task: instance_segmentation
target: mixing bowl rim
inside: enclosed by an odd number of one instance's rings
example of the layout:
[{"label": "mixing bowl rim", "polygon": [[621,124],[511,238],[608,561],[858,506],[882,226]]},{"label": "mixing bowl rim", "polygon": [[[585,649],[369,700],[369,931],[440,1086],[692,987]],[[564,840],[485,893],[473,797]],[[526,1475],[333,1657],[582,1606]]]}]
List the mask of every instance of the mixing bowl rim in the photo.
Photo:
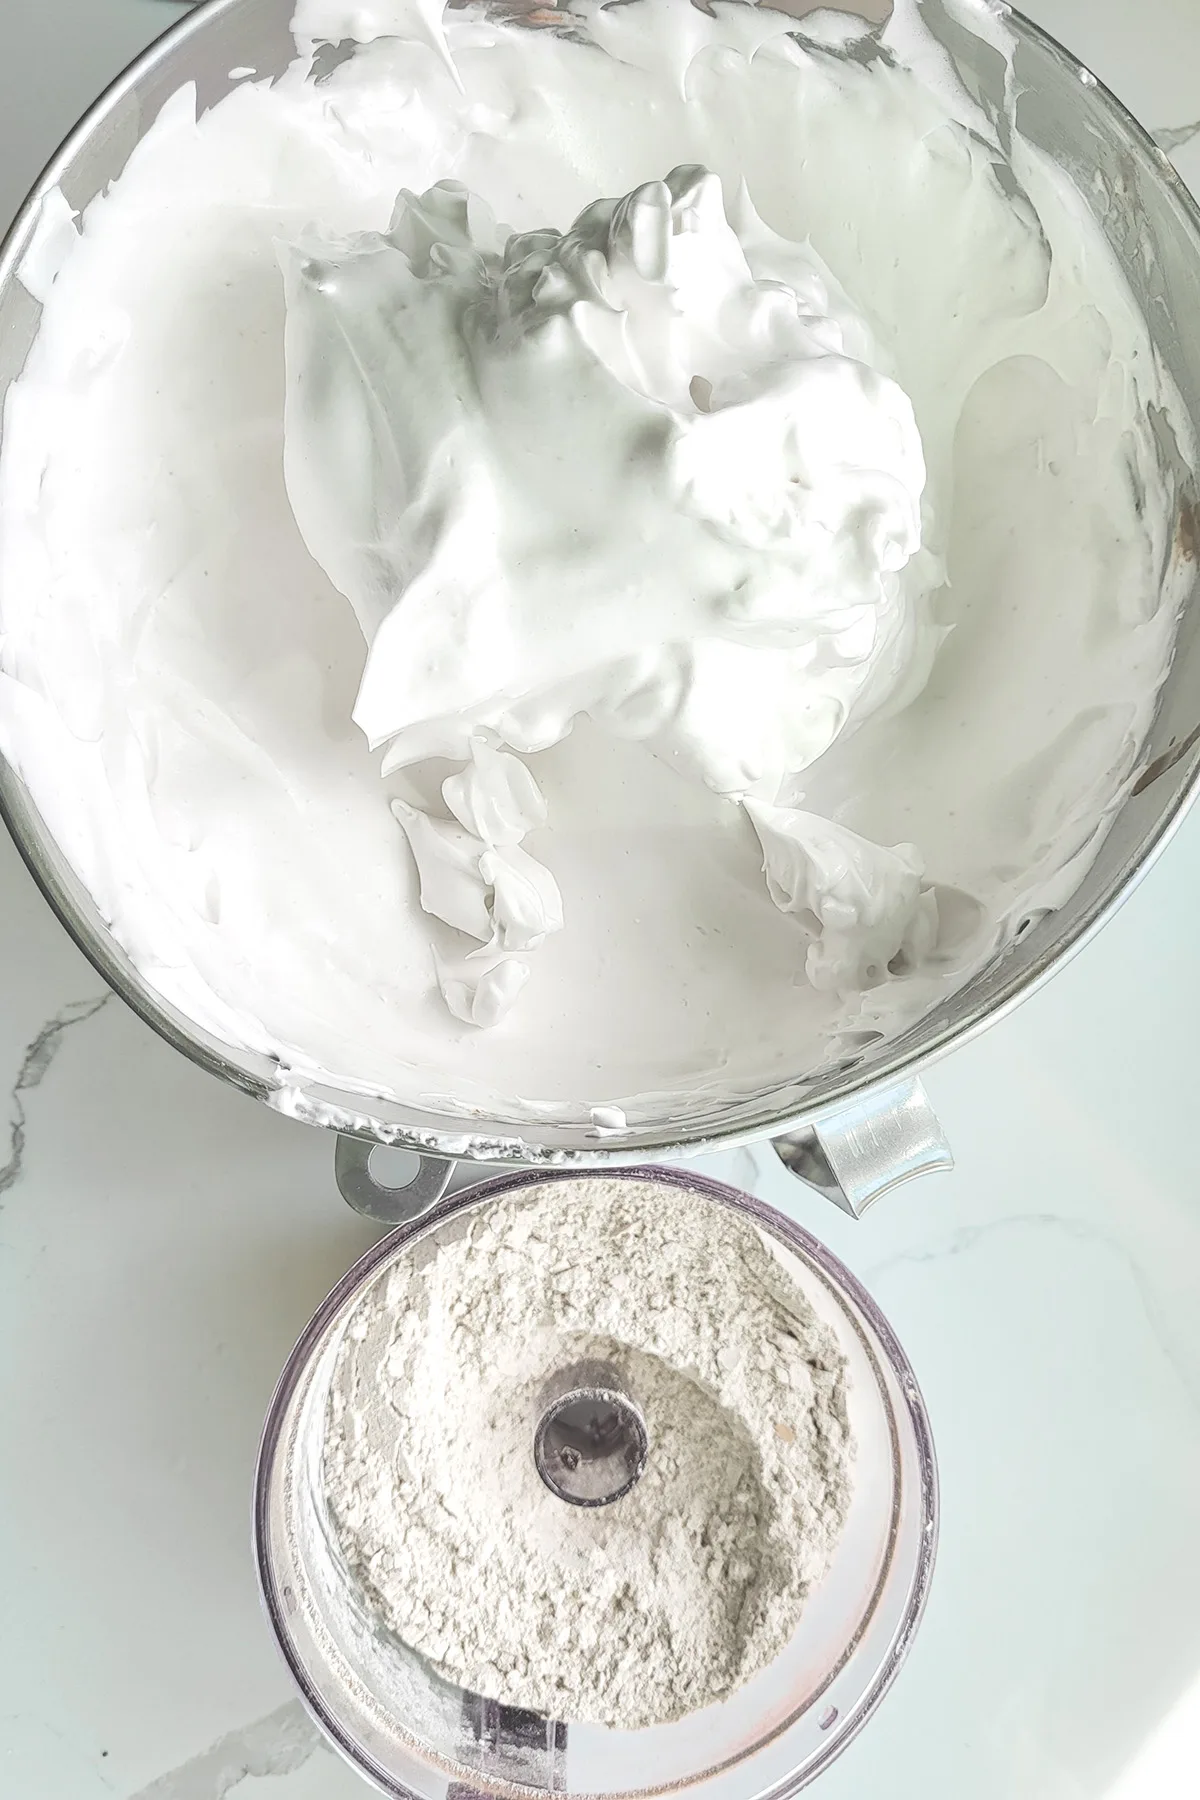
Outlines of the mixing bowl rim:
[{"label": "mixing bowl rim", "polygon": [[[1060,938],[1032,954],[1026,967],[1002,980],[995,998],[972,1001],[961,1019],[946,1020],[922,1044],[906,1045],[904,1039],[922,1028],[919,1019],[871,1069],[849,1076],[833,1095],[772,1112],[769,1105],[751,1121],[739,1117],[715,1126],[705,1119],[633,1127],[633,1139],[621,1144],[618,1132],[605,1131],[604,1141],[558,1143],[558,1136],[595,1131],[583,1122],[507,1121],[501,1125],[426,1113],[424,1106],[379,1094],[356,1093],[337,1078],[294,1073],[306,1099],[294,1116],[365,1140],[400,1145],[446,1159],[579,1169],[628,1166],[656,1156],[698,1155],[796,1131],[837,1113],[849,1104],[917,1072],[1002,1020],[1076,956],[1127,900],[1177,831],[1200,787],[1200,760],[1131,855]],[[200,1068],[275,1109],[288,1072],[276,1056],[199,1037],[202,1030],[137,974],[81,879],[63,856],[17,770],[0,753],[0,815],[33,879],[69,936],[105,981],[144,1023]],[[0,242],[0,295],[14,282],[46,193],[61,183],[74,159],[117,105],[191,38],[248,0],[202,0],[129,63],[86,110],[43,169]],[[1012,7],[1016,35],[1030,39],[1098,98],[1152,167],[1187,219],[1200,269],[1200,205],[1150,132],[1111,90],[1053,36]],[[372,1107],[437,1119],[435,1125],[391,1122],[371,1112]],[[69,872],[63,880],[42,846],[52,845]],[[246,1068],[236,1057],[260,1059],[267,1072]],[[978,973],[982,976],[998,968],[996,961]],[[745,1111],[744,1095],[732,1104]]]},{"label": "mixing bowl rim", "polygon": [[[885,1653],[840,1730],[822,1745],[800,1774],[787,1775],[759,1795],[759,1800],[789,1800],[827,1767],[858,1734],[881,1703],[909,1652],[927,1605],[940,1530],[940,1487],[933,1435],[925,1402],[908,1358],[891,1325],[862,1283],[828,1247],[790,1217],[744,1190],[693,1170],[638,1164],[601,1172],[541,1169],[514,1171],[470,1185],[387,1233],[355,1261],[316,1308],[286,1360],[265,1415],[254,1470],[252,1520],[254,1559],[260,1598],[275,1644],[309,1713],[345,1759],[395,1800],[420,1799],[380,1767],[329,1712],[287,1627],[288,1608],[277,1580],[270,1513],[291,1407],[339,1316],[402,1251],[459,1217],[501,1198],[554,1183],[593,1179],[639,1181],[698,1194],[745,1217],[811,1266],[839,1301],[844,1294],[860,1312],[875,1336],[900,1397],[885,1394],[896,1487],[885,1563],[856,1632],[837,1663],[795,1712],[764,1743],[774,1741],[810,1712],[846,1664],[873,1619],[893,1567],[902,1498],[895,1408],[902,1402],[915,1445],[920,1497],[919,1548],[903,1610]],[[664,1787],[629,1790],[621,1800],[650,1800],[663,1793],[682,1793],[729,1770],[728,1762]],[[493,1792],[520,1800],[533,1800],[536,1789],[499,1783]],[[876,1352],[852,1321],[878,1374]],[[574,1800],[600,1800],[580,1792]]]}]

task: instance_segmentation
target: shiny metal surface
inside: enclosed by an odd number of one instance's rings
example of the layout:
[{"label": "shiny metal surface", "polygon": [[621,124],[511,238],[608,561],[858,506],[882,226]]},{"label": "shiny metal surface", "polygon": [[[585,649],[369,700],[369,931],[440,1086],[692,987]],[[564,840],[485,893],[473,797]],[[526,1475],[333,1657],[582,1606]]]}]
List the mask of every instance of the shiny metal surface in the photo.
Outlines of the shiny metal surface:
[{"label": "shiny metal surface", "polygon": [[587,1508],[609,1505],[630,1491],[645,1470],[649,1448],[646,1424],[641,1408],[618,1370],[608,1363],[584,1361],[560,1371],[548,1382],[539,1399],[540,1415],[537,1420],[532,1447],[535,1466],[545,1486],[566,1503]]},{"label": "shiny metal surface", "polygon": [[771,1140],[783,1166],[856,1219],[887,1191],[909,1179],[953,1169],[953,1154],[920,1081],[914,1077],[867,1093],[817,1124]]},{"label": "shiny metal surface", "polygon": [[[600,1133],[588,1125],[497,1118],[473,1121],[325,1085],[307,1090],[303,1117],[363,1139],[402,1144],[443,1157],[518,1163],[615,1164],[823,1128],[844,1145],[848,1127],[836,1115],[997,1021],[1089,940],[1148,868],[1193,798],[1200,766],[1200,653],[1195,586],[1200,514],[1192,478],[1164,444],[1179,501],[1172,561],[1192,571],[1192,601],[1183,614],[1175,660],[1144,753],[1142,770],[1081,887],[1062,909],[1035,922],[1019,943],[898,1039],[864,1049],[841,1067],[810,1080],[801,1075],[771,1090]],[[1200,313],[1200,211],[1160,149],[1104,86],[1043,32],[1014,14],[1019,127],[1064,164],[1092,206],[1149,319],[1158,352],[1195,420],[1200,420],[1200,335],[1188,327]],[[228,92],[230,68],[248,63],[266,74],[289,59],[288,8],[272,0],[209,0],[183,19],[110,88],[60,150],[33,191],[0,252],[0,393],[20,371],[37,328],[38,308],[14,277],[47,190],[59,184],[73,206],[82,207],[115,176],[167,97],[184,81],[195,80],[201,108]],[[127,1002],[170,1043],[218,1077],[267,1102],[278,1092],[279,1072],[273,1058],[223,1043],[164,1002],[134,967],[54,842],[16,773],[0,760],[0,811],[40,886],[77,943]],[[1001,105],[1001,60],[931,4],[926,14],[986,107]]]},{"label": "shiny metal surface", "polygon": [[341,1196],[354,1211],[381,1224],[393,1226],[418,1218],[445,1195],[452,1177],[455,1164],[444,1159],[420,1155],[405,1180],[392,1185],[372,1173],[371,1160],[375,1146],[369,1141],[339,1133],[335,1141],[334,1174]]}]

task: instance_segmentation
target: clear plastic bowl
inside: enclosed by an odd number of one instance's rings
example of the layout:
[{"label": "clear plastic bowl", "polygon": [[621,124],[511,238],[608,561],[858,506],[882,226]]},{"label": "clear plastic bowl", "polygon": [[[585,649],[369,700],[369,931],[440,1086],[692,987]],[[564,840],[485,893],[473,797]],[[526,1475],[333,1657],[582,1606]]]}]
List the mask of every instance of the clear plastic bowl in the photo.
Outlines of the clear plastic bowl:
[{"label": "clear plastic bowl", "polygon": [[689,1172],[635,1167],[606,1173],[604,1178],[670,1184],[688,1191],[697,1206],[728,1206],[748,1218],[837,1335],[848,1359],[850,1417],[857,1442],[854,1497],[843,1535],[824,1581],[810,1598],[796,1635],[775,1662],[724,1701],[672,1724],[631,1732],[558,1721],[504,1707],[448,1682],[418,1653],[377,1626],[336,1549],[322,1493],[321,1464],[327,1396],[343,1328],[366,1287],[389,1266],[459,1232],[466,1215],[504,1199],[535,1198],[547,1182],[587,1180],[578,1174],[540,1171],[507,1175],[467,1190],[385,1237],[345,1275],[318,1310],[289,1359],[267,1417],[256,1476],[255,1547],[264,1605],[279,1646],[310,1711],[337,1748],[385,1794],[426,1800],[465,1800],[465,1795],[626,1797],[682,1790],[709,1800],[792,1795],[830,1764],[878,1706],[912,1642],[924,1606],[934,1560],[939,1513],[936,1468],[928,1418],[911,1369],[889,1325],[851,1274],[804,1230],[744,1193]]}]

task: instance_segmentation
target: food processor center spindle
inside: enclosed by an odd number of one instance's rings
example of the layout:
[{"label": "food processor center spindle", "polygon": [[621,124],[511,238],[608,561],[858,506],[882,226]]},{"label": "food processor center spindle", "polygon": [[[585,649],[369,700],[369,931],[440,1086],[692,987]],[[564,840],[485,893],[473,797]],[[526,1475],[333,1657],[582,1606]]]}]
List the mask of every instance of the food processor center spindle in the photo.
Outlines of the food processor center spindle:
[{"label": "food processor center spindle", "polygon": [[579,1362],[554,1375],[540,1393],[534,1440],[534,1461],[543,1483],[559,1498],[576,1506],[595,1507],[609,1504],[630,1491],[646,1468],[648,1438],[644,1416],[616,1368],[602,1362]]}]

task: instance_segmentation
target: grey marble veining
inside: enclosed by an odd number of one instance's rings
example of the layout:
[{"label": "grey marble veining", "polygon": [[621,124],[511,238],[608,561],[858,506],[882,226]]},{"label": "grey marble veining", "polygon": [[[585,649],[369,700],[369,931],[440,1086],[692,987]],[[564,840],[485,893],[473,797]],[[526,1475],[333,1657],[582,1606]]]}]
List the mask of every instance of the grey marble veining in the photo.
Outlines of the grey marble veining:
[{"label": "grey marble veining", "polygon": [[326,1752],[322,1737],[299,1701],[292,1701],[256,1722],[227,1734],[213,1746],[139,1790],[130,1800],[222,1800],[248,1779],[289,1776],[305,1765],[314,1754]]},{"label": "grey marble veining", "polygon": [[1157,127],[1152,133],[1159,147],[1170,153],[1191,144],[1200,134],[1200,119],[1181,126]]}]

